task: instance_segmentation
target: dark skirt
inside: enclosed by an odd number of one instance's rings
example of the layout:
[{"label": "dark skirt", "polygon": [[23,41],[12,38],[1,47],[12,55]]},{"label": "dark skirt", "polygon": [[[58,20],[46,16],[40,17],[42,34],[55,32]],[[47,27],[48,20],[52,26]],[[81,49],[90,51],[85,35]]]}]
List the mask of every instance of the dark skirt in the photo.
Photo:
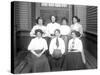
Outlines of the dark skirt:
[{"label": "dark skirt", "polygon": [[64,70],[75,70],[84,69],[85,68],[85,64],[83,63],[81,53],[79,52],[70,52],[66,54],[63,66]]},{"label": "dark skirt", "polygon": [[32,72],[49,72],[50,70],[48,60],[45,55],[41,55],[41,57],[36,57],[33,53],[29,53],[29,55],[27,57],[28,65],[29,65]]}]

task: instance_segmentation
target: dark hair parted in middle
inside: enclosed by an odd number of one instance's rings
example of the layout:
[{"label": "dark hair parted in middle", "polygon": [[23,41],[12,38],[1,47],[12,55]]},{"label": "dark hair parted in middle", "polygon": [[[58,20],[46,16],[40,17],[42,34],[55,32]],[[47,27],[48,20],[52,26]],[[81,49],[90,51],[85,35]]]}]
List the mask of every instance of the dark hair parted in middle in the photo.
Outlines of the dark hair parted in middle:
[{"label": "dark hair parted in middle", "polygon": [[44,21],[42,17],[39,17],[36,19],[36,23],[39,24],[38,21],[40,18],[43,22],[44,25]]},{"label": "dark hair parted in middle", "polygon": [[60,34],[60,29],[55,29],[54,34],[57,30]]},{"label": "dark hair parted in middle", "polygon": [[65,17],[64,16],[61,20],[61,23],[64,19],[68,24],[68,19]]},{"label": "dark hair parted in middle", "polygon": [[81,33],[75,30],[74,29],[71,33],[71,34],[74,33],[76,33],[74,34],[78,37],[80,37],[81,34],[79,34]]},{"label": "dark hair parted in middle", "polygon": [[35,34],[36,36],[38,32],[40,32],[42,36],[43,32],[44,33],[41,29],[37,29],[36,31],[35,29]]},{"label": "dark hair parted in middle", "polygon": [[72,22],[74,17],[77,21],[78,22],[80,22],[80,20],[77,16],[73,16],[72,18]]},{"label": "dark hair parted in middle", "polygon": [[55,22],[57,22],[57,16],[52,15],[51,14],[50,19],[52,22],[51,18],[54,17],[55,17]]}]

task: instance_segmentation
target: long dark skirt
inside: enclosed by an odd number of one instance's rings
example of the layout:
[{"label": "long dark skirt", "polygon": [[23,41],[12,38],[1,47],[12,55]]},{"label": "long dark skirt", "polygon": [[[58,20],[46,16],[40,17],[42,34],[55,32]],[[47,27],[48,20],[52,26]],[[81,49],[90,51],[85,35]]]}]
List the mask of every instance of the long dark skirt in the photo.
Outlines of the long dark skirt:
[{"label": "long dark skirt", "polygon": [[27,55],[28,66],[30,66],[30,70],[33,72],[49,72],[50,70],[48,60],[45,55],[43,55],[40,57],[39,58],[34,55],[33,53],[29,53],[28,57]]},{"label": "long dark skirt", "polygon": [[75,70],[84,69],[85,68],[85,64],[83,63],[81,53],[79,52],[70,52],[66,54],[63,66],[64,70]]}]

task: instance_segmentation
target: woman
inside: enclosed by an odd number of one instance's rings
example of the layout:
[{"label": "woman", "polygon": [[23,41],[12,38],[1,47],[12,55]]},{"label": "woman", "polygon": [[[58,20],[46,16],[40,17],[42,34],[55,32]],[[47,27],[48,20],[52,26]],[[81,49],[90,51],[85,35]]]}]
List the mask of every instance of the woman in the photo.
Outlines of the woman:
[{"label": "woman", "polygon": [[81,35],[79,36],[82,37],[83,35],[83,28],[81,24],[80,25],[80,20],[77,16],[73,16],[72,19],[73,25],[72,23],[71,28],[72,32],[74,30],[80,32]]},{"label": "woman", "polygon": [[[82,42],[79,37],[80,37],[80,33],[77,31],[72,31],[71,36],[72,34],[72,38],[73,39],[69,40],[68,47],[68,54],[67,52],[66,57],[67,61],[66,59],[64,64],[66,65],[63,65],[67,67],[65,67],[66,69],[67,70],[75,70],[84,69],[85,67],[86,62],[84,53],[83,49],[83,45]],[[66,63],[67,64],[65,64],[65,63]]]},{"label": "woman", "polygon": [[51,22],[47,24],[47,33],[48,39],[47,37],[48,42],[47,40],[48,44],[49,47],[50,44],[51,38],[52,40],[55,36],[54,37],[54,32],[56,29],[60,29],[60,24],[55,21],[57,21],[57,17],[52,15],[51,17],[50,15],[50,18]]},{"label": "woman", "polygon": [[48,65],[48,60],[44,54],[44,52],[48,49],[46,40],[42,38],[42,34],[43,34],[42,30],[38,29],[35,31],[36,38],[32,39],[28,47],[28,50],[32,53],[28,56],[31,56],[28,58],[28,62],[31,67],[33,73],[34,72],[45,72],[50,71],[49,64]]},{"label": "woman", "polygon": [[32,37],[33,37],[37,36],[35,34],[35,30],[40,29],[44,32],[43,37],[46,37],[47,35],[47,33],[46,26],[43,25],[43,21],[42,17],[38,17],[36,21],[37,24],[34,26],[33,27],[30,33],[31,38]]},{"label": "woman", "polygon": [[64,58],[63,54],[65,53],[65,44],[62,38],[60,38],[60,30],[58,29],[56,29],[54,33],[55,33],[55,37],[51,40],[49,50],[50,56],[48,57],[50,65],[52,71],[62,70],[62,66]]},{"label": "woman", "polygon": [[69,36],[71,32],[71,29],[68,25],[68,19],[64,17],[63,19],[62,17],[61,23],[62,23],[60,27],[61,35],[61,36],[65,43],[65,48],[66,52],[65,53],[67,52],[68,48],[68,44]]},{"label": "woman", "polygon": [[60,28],[60,24],[56,22],[57,20],[58,19],[54,16],[52,16],[50,17],[51,23],[48,23],[47,25],[47,29],[49,37],[52,38],[54,37],[54,32],[55,30]]}]

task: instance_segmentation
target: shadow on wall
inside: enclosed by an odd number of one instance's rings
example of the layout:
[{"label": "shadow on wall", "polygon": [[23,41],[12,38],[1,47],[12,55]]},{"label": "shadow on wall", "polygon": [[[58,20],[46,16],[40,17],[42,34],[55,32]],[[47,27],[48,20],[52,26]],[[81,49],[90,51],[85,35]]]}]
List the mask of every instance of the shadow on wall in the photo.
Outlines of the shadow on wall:
[{"label": "shadow on wall", "polygon": [[97,60],[97,35],[91,34],[86,32],[86,34],[85,32],[86,36],[84,40],[85,42],[85,49],[89,51],[87,52],[90,52]]},{"label": "shadow on wall", "polygon": [[32,38],[28,35],[29,33],[24,35],[24,32],[19,32],[16,37],[16,41],[17,39],[16,44],[16,49],[17,47],[16,55],[21,51],[27,50],[27,48]]}]

